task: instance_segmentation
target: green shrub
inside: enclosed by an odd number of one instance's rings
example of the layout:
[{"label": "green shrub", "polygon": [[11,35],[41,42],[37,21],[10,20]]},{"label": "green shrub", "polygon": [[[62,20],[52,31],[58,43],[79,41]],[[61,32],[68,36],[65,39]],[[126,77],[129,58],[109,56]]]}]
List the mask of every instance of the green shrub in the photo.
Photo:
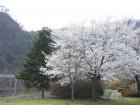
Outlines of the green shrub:
[{"label": "green shrub", "polygon": [[[92,83],[90,81],[82,80],[78,80],[75,85],[75,97],[78,98],[91,98],[92,88]],[[71,93],[70,86],[71,85],[63,86],[63,87],[59,84],[55,82],[54,82],[51,87],[51,94],[59,97],[66,98],[70,98],[71,94],[70,91]],[[97,92],[96,90],[98,96],[102,96],[103,94],[103,89],[99,81],[98,81],[96,86],[97,90]]]},{"label": "green shrub", "polygon": [[111,90],[107,90],[104,92],[104,96],[107,97],[111,97],[112,91]]}]

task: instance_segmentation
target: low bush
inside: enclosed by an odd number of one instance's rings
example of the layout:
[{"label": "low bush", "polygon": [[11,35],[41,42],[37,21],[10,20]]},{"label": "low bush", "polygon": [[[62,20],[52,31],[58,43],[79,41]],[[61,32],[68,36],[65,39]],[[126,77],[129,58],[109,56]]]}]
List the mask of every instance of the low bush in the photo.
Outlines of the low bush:
[{"label": "low bush", "polygon": [[122,90],[118,90],[121,92],[122,96],[127,97],[140,97],[140,92],[135,91],[137,90],[127,89],[120,89]]},{"label": "low bush", "polygon": [[[75,85],[75,98],[91,98],[92,88],[92,83],[90,81],[82,80],[78,80]],[[51,91],[50,89],[52,95],[53,95],[64,98],[70,98],[71,94],[70,91],[71,93],[70,85],[63,86],[63,87],[59,84],[55,82],[54,82],[51,87]],[[103,94],[103,89],[101,83],[100,85],[100,81],[98,81],[96,86],[97,90],[97,92],[96,90],[98,96],[102,96]]]}]

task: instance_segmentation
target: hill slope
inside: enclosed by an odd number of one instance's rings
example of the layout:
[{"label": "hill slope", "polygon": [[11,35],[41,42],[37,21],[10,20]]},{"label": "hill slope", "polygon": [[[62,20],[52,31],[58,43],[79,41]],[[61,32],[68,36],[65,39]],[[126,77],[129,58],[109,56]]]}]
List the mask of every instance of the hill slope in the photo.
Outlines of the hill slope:
[{"label": "hill slope", "polygon": [[16,73],[22,66],[23,61],[25,54],[31,45],[32,40],[34,36],[30,33],[26,31],[22,30],[22,29],[16,21],[11,18],[8,14],[1,12],[0,13],[0,73]]}]

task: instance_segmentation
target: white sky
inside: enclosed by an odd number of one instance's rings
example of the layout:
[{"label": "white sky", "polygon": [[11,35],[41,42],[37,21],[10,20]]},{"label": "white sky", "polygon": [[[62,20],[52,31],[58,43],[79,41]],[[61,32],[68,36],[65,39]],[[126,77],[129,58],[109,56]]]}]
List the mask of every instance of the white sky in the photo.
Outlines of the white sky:
[{"label": "white sky", "polygon": [[23,25],[25,29],[30,30],[36,30],[40,29],[44,26],[48,26],[51,28],[60,28],[66,26],[67,24],[80,22],[91,21],[92,19],[97,20],[101,20],[106,18],[107,17],[116,17],[120,18],[125,17],[132,17],[138,19],[140,19],[140,0],[0,0],[0,5],[4,5],[6,7],[10,9],[10,13],[17,21]]}]

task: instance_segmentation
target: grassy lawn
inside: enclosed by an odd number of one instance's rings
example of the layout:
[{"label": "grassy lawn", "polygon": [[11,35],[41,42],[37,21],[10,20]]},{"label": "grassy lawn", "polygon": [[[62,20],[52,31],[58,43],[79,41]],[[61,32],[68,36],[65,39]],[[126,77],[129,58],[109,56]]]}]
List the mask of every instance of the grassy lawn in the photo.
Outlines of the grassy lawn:
[{"label": "grassy lawn", "polygon": [[1,99],[0,101],[0,105],[140,105],[140,98],[138,99],[132,99],[130,100],[128,99],[124,101],[112,101],[114,100],[110,101],[109,100],[107,101],[99,100],[96,102],[94,102],[90,100],[77,100],[74,102],[69,101],[71,100],[54,99],[43,99],[45,100],[41,99]]}]

